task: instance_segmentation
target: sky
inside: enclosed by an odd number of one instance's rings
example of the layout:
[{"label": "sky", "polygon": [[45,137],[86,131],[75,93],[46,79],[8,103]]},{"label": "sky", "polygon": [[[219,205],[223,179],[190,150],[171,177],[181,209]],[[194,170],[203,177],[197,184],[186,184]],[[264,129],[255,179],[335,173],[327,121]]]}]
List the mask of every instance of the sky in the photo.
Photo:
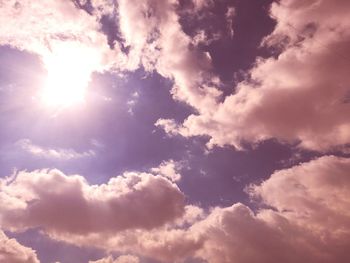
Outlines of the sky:
[{"label": "sky", "polygon": [[350,0],[21,0],[0,0],[0,263],[298,263],[350,263],[350,103]]}]

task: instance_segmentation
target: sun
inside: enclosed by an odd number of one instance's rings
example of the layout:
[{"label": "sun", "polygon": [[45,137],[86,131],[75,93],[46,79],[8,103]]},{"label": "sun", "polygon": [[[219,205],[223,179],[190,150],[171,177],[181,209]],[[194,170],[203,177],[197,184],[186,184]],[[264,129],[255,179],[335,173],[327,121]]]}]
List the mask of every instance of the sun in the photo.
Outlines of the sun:
[{"label": "sun", "polygon": [[66,63],[58,63],[49,69],[45,87],[42,92],[41,97],[43,102],[48,106],[61,106],[66,107],[75,104],[83,102],[85,97],[86,88],[87,82],[77,73],[75,71],[70,65],[66,65]]},{"label": "sun", "polygon": [[53,50],[44,56],[44,63],[47,70],[47,77],[40,95],[43,104],[49,107],[59,107],[63,108],[72,106],[84,102],[86,96],[86,92],[90,79],[91,74],[98,63],[97,58],[93,50],[90,48],[83,47],[77,43],[62,43],[55,46]]}]

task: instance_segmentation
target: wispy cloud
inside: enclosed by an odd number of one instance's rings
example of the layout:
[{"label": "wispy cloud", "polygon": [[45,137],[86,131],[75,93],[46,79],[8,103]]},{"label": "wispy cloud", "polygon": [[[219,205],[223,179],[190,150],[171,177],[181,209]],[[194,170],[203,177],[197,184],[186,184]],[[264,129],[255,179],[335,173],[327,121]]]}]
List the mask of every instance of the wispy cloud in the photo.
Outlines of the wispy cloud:
[{"label": "wispy cloud", "polygon": [[96,156],[96,152],[93,150],[91,150],[83,152],[78,152],[72,149],[48,148],[39,146],[39,145],[34,144],[28,139],[23,139],[16,142],[15,146],[20,148],[22,150],[32,155],[40,158],[49,159],[70,160],[75,159],[86,158],[90,158]]}]

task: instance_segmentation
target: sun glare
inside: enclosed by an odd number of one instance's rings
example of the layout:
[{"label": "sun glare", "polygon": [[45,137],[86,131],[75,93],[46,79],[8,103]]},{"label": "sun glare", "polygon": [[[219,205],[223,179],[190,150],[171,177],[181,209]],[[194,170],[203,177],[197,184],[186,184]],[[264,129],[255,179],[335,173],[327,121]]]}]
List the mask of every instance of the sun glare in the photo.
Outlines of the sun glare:
[{"label": "sun glare", "polygon": [[41,100],[46,106],[53,107],[68,107],[85,101],[86,90],[90,80],[90,75],[96,67],[98,61],[94,55],[94,52],[90,49],[84,48],[76,44],[68,43],[70,44],[62,44],[56,47],[44,58],[44,62],[47,69],[47,77],[41,95]]}]

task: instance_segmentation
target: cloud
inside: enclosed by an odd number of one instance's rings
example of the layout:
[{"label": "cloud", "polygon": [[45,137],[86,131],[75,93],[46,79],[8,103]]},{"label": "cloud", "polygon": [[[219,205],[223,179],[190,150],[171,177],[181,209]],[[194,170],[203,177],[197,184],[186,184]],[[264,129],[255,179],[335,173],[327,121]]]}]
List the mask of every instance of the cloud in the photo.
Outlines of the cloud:
[{"label": "cloud", "polygon": [[305,236],[299,236],[299,240],[293,238],[299,232],[295,231],[288,232],[288,221],[285,226],[280,223],[269,224],[262,218],[255,214],[246,206],[242,204],[235,204],[230,207],[224,208],[217,208],[204,220],[198,223],[192,227],[191,231],[201,236],[205,240],[202,247],[196,251],[196,256],[209,262],[218,263],[228,263],[232,262],[243,263],[250,262],[254,263],[293,262],[322,262],[313,259],[317,258],[308,247],[303,243]]},{"label": "cloud", "polygon": [[[250,188],[250,194],[261,201],[261,210],[255,213],[245,205],[237,204],[227,208],[215,208],[208,217],[192,227],[192,231],[202,233],[207,239],[202,249],[196,254],[210,262],[269,262],[347,262],[350,256],[345,252],[350,243],[350,216],[348,212],[350,207],[349,197],[350,197],[348,173],[350,169],[350,159],[331,156],[327,156],[287,169],[275,172],[271,177],[259,185],[255,185]],[[264,208],[266,205],[271,208]]]},{"label": "cloud", "polygon": [[[210,107],[221,94],[215,87],[217,79],[209,72],[211,60],[207,53],[191,48],[192,39],[183,32],[179,21],[179,17],[176,11],[177,1],[172,0],[162,1],[156,0],[138,1],[134,0],[130,1],[123,0],[119,2],[119,21],[121,34],[124,39],[124,45],[130,48],[128,55],[128,67],[135,69],[141,65],[148,71],[152,71],[156,70],[159,74],[174,81],[174,86],[172,90],[173,97],[186,102],[196,108],[203,110],[210,110]],[[197,1],[196,7],[204,5],[204,1]]]},{"label": "cloud", "polygon": [[104,15],[112,17],[116,16],[115,15],[116,8],[115,1],[113,0],[91,0],[91,5],[94,9],[93,11],[98,17],[102,17]]},{"label": "cloud", "polygon": [[[282,0],[272,5],[271,12],[277,23],[275,31],[264,39],[263,44],[279,53],[276,57],[258,59],[249,73],[249,78],[237,85],[235,92],[220,102],[219,80],[211,74],[211,59],[209,55],[198,50],[192,44],[197,41],[184,33],[179,22],[178,2],[174,0],[163,1],[155,0],[119,0],[118,11],[112,1],[92,1],[93,10],[92,15],[75,7],[71,1],[12,1],[0,2],[1,24],[5,25],[0,34],[0,44],[39,54],[46,64],[52,53],[57,54],[62,45],[79,50],[79,59],[87,55],[88,66],[84,74],[89,78],[91,72],[105,69],[134,70],[142,66],[148,72],[154,71],[174,81],[172,93],[175,98],[187,103],[197,110],[197,114],[189,116],[182,126],[171,120],[159,120],[156,124],[174,135],[193,136],[210,136],[209,146],[233,145],[239,150],[246,141],[253,144],[272,138],[308,149],[323,151],[348,143],[350,138],[348,73],[349,61],[346,57],[349,52],[350,35],[348,14],[349,2],[345,0],[327,1],[323,0],[311,1]],[[287,262],[331,263],[350,261],[347,249],[350,244],[349,159],[329,156],[321,158],[273,173],[270,178],[260,184],[248,187],[250,196],[259,202],[255,211],[240,203],[227,207],[214,207],[208,211],[196,206],[185,204],[185,196],[175,183],[181,176],[174,161],[164,162],[149,173],[129,172],[109,180],[106,184],[90,185],[81,175],[68,176],[56,170],[27,172],[23,171],[14,176],[0,180],[0,225],[3,230],[16,231],[38,228],[53,238],[77,245],[102,248],[109,252],[121,252],[155,258],[163,262],[180,262],[188,258],[197,258],[212,263],[262,263]],[[121,53],[117,42],[114,51],[109,48],[106,37],[100,30],[99,19],[105,15],[118,19],[123,46],[127,54]],[[80,154],[62,149],[53,151],[33,144],[29,141],[22,141],[18,144],[28,152],[42,156],[72,157]],[[139,262],[134,256],[122,256],[116,259],[109,257],[96,262]],[[2,234],[1,238],[14,249],[24,250],[17,242],[12,241]],[[210,2],[194,1],[194,10],[200,10]],[[32,262],[36,262],[35,251],[24,249]],[[1,247],[9,256],[16,250]]]},{"label": "cloud", "polygon": [[19,263],[39,263],[36,253],[33,249],[24,246],[18,243],[15,239],[11,239],[6,236],[5,233],[0,230],[0,262]]},{"label": "cloud", "polygon": [[[78,74],[81,84],[88,85],[92,72],[115,71],[133,71],[141,67],[150,72],[156,71],[165,78],[171,79],[174,83],[172,91],[174,98],[184,101],[201,112],[210,110],[222,93],[216,87],[220,84],[218,78],[210,73],[211,65],[211,59],[208,53],[202,52],[193,46],[193,39],[184,33],[180,24],[177,9],[179,5],[177,0],[158,1],[160,0],[132,1],[122,0],[118,2],[107,0],[95,0],[90,3],[84,2],[74,3],[74,1],[38,1],[34,4],[28,0],[20,1],[11,0],[0,3],[1,14],[0,23],[4,25],[0,33],[0,45],[7,45],[39,55],[49,74],[58,59],[63,69],[65,64],[80,69],[73,76]],[[103,26],[101,20],[106,16],[119,31],[107,36],[102,31]],[[212,5],[212,1],[194,1],[193,6],[193,12],[197,12]],[[91,5],[89,13],[82,9]],[[108,40],[114,39],[111,50]]]},{"label": "cloud", "polygon": [[346,236],[350,239],[350,215],[349,211],[350,203],[350,192],[349,187],[350,183],[350,179],[348,175],[350,170],[350,160],[333,156],[325,156],[307,163],[302,164],[294,167],[276,172],[266,181],[260,185],[251,188],[253,196],[258,197],[262,200],[264,204],[274,207],[279,213],[289,220],[296,223],[317,233],[320,238],[325,238]]},{"label": "cloud", "polygon": [[[0,189],[0,207],[1,211],[0,224],[3,229],[13,231],[23,231],[30,228],[40,228],[52,238],[77,245],[101,248],[107,251],[139,255],[156,259],[162,262],[181,262],[189,258],[196,258],[212,263],[247,263],[300,262],[321,263],[346,262],[350,260],[347,249],[350,244],[350,182],[348,175],[350,168],[350,159],[331,156],[325,156],[300,165],[274,172],[271,177],[260,184],[252,185],[248,188],[250,196],[257,201],[258,210],[254,211],[245,205],[238,203],[228,207],[215,207],[208,211],[195,206],[184,206],[184,196],[175,184],[171,183],[166,177],[144,173],[128,173],[111,179],[107,184],[97,185],[90,185],[80,176],[67,176],[56,170],[51,171],[21,172],[16,175],[1,180]],[[123,256],[116,259],[109,257],[96,262],[139,262],[134,256]],[[22,262],[36,262],[33,250],[26,248],[24,253],[16,253],[16,256],[29,255],[33,261]],[[17,247],[18,242],[13,241],[2,243],[13,247]],[[1,248],[6,251],[14,251],[8,248]],[[8,240],[3,234],[2,239]]]},{"label": "cloud", "polygon": [[203,241],[198,236],[193,233],[180,228],[174,228],[169,225],[168,226],[146,231],[140,229],[134,230],[128,230],[118,233],[118,235],[108,233],[101,235],[92,235],[92,234],[84,236],[68,235],[62,235],[58,237],[61,240],[73,244],[77,244],[89,247],[93,246],[108,251],[113,251],[121,253],[129,253],[143,256],[157,260],[161,262],[181,262],[188,258],[192,258],[195,251],[202,247]]},{"label": "cloud", "polygon": [[[184,33],[179,22],[178,2],[174,0],[120,1],[117,6],[111,1],[92,1],[92,14],[76,7],[71,1],[37,1],[34,5],[29,1],[12,1],[1,2],[0,8],[2,13],[0,20],[4,26],[0,33],[0,45],[8,45],[37,54],[42,57],[45,66],[49,67],[51,61],[65,50],[71,50],[66,63],[84,65],[79,74],[83,83],[88,83],[92,72],[107,70],[135,70],[141,66],[147,71],[156,71],[164,77],[174,81],[172,92],[174,98],[185,102],[194,107],[198,114],[189,116],[183,125],[169,125],[171,121],[159,120],[157,124],[173,134],[180,134],[184,136],[210,136],[209,147],[229,145],[242,149],[245,142],[256,143],[273,138],[285,143],[297,144],[303,148],[320,151],[326,151],[348,143],[350,125],[347,117],[350,110],[347,69],[349,65],[347,57],[350,38],[349,25],[346,11],[350,6],[345,0],[330,1],[281,1],[272,5],[271,16],[278,22],[273,33],[265,38],[264,45],[281,52],[277,58],[257,59],[254,67],[250,70],[248,79],[238,84],[233,94],[227,97],[220,103],[221,93],[218,88],[220,81],[211,72],[211,57],[197,48],[192,44],[206,39],[201,31],[193,39]],[[101,32],[100,18],[106,15],[111,17],[120,30],[120,43],[116,42],[114,49],[110,49],[106,35]],[[212,6],[210,1],[194,1],[193,13]],[[226,18],[231,19],[234,14],[234,7],[229,7]],[[127,51],[123,53],[120,48],[122,44]]]},{"label": "cloud", "polygon": [[349,10],[349,3],[343,0],[331,1],[294,1],[286,0],[273,4],[271,10],[271,16],[276,19],[277,25],[274,32],[264,40],[264,44],[275,50],[281,50],[277,58],[258,59],[249,73],[250,78],[238,84],[233,94],[226,97],[224,101],[212,106],[212,110],[198,115],[190,115],[181,127],[162,120],[165,130],[176,129],[171,133],[179,133],[185,136],[210,136],[209,147],[216,146],[232,145],[241,150],[246,142],[254,144],[268,139],[275,138],[284,143],[297,144],[303,148],[319,151],[327,151],[341,146],[350,142],[350,124],[348,116],[350,112],[348,81],[349,55],[350,32],[346,9]]},{"label": "cloud", "polygon": [[139,258],[136,257],[131,255],[125,255],[121,256],[117,257],[119,258],[114,259],[110,256],[106,258],[101,259],[96,261],[89,261],[89,263],[140,263]]},{"label": "cloud", "polygon": [[331,156],[326,156],[315,160],[295,166],[291,168],[275,172],[271,177],[259,185],[255,185],[250,188],[250,195],[260,200],[260,209],[255,213],[245,205],[238,204],[225,208],[216,208],[203,220],[196,223],[191,227],[190,231],[202,236],[205,241],[203,247],[196,252],[197,256],[211,262],[245,262],[329,262],[346,262],[350,259],[346,249],[350,244],[350,215],[349,211],[350,205],[349,199],[350,195],[349,187],[350,183],[348,176],[350,165],[350,159]]},{"label": "cloud", "polygon": [[35,53],[45,58],[63,43],[66,43],[90,50],[91,54],[87,54],[87,60],[96,55],[100,51],[101,59],[103,53],[108,50],[107,41],[106,36],[99,31],[99,24],[95,17],[91,16],[83,10],[76,8],[72,1],[37,1],[33,3],[27,0],[19,1],[10,0],[8,1],[1,1],[0,8],[2,15],[0,20],[3,25],[0,34],[0,44],[13,46],[19,49]]},{"label": "cloud", "polygon": [[258,185],[251,185],[248,192],[257,202],[258,208],[255,212],[245,205],[238,203],[228,207],[215,207],[211,210],[206,212],[195,207],[189,208],[194,216],[187,223],[178,225],[173,223],[147,231],[141,229],[122,231],[118,235],[88,236],[81,238],[75,238],[69,242],[85,245],[95,244],[100,248],[138,254],[157,259],[163,262],[182,262],[187,258],[196,258],[212,263],[266,263],[283,262],[292,263],[299,262],[322,263],[345,262],[350,260],[347,249],[350,244],[350,204],[349,200],[350,192],[350,182],[348,175],[350,168],[350,159],[331,156],[326,156],[296,166],[273,173],[270,178]]},{"label": "cloud", "polygon": [[[107,37],[101,30],[102,26],[100,22],[101,16],[111,11],[111,6],[106,5],[108,1],[92,1],[95,7],[94,12],[90,14],[81,8],[78,8],[77,1],[71,1],[39,0],[34,2],[29,0],[16,1],[12,0],[7,1],[1,1],[0,6],[1,17],[0,22],[3,25],[0,32],[0,45],[7,45],[20,50],[35,54],[41,59],[48,74],[48,80],[42,80],[42,84],[54,77],[54,82],[68,80],[67,86],[74,81],[74,85],[85,87],[89,84],[92,72],[103,72],[106,70],[118,70],[125,67],[125,56],[120,49],[118,43],[115,43],[114,48],[110,49]],[[35,98],[37,94],[31,94]]]},{"label": "cloud", "polygon": [[204,45],[208,46],[209,45],[213,42],[218,40],[222,37],[220,33],[216,33],[211,36],[208,35],[205,31],[206,30],[200,29],[202,30],[198,30],[195,35],[192,39],[192,42],[195,46]]},{"label": "cloud", "polygon": [[[347,249],[350,244],[350,190],[350,182],[348,175],[350,168],[350,159],[331,156],[325,156],[290,168],[277,171],[268,179],[260,184],[250,186],[248,191],[251,197],[258,202],[255,212],[246,205],[238,203],[228,207],[215,207],[208,211],[195,206],[185,206],[186,212],[166,212],[167,216],[160,220],[159,213],[165,206],[174,207],[168,198],[160,205],[155,204],[152,195],[158,193],[157,202],[165,199],[164,195],[182,195],[178,188],[163,177],[146,174],[134,174],[131,180],[128,176],[120,177],[118,183],[112,183],[113,179],[107,185],[89,186],[78,176],[68,177],[56,172],[36,176],[32,174],[7,179],[6,188],[2,187],[2,223],[9,228],[20,225],[39,226],[51,232],[50,237],[77,245],[100,248],[110,252],[128,253],[153,258],[163,262],[182,262],[189,258],[197,258],[212,263],[229,263],[234,261],[238,263],[268,263],[281,262],[292,263],[299,262],[322,263],[345,262],[350,260]],[[105,207],[114,200],[121,200],[123,195],[133,195],[142,205],[126,201],[115,211],[101,212],[101,208]],[[87,225],[90,217],[78,202],[69,197],[71,192],[82,200],[82,196],[90,201],[86,204],[93,210],[93,221],[103,226]],[[64,221],[49,217],[45,222],[42,212],[57,215],[44,204],[48,203],[66,217]],[[149,186],[149,180],[160,180],[167,185],[166,189],[173,189],[168,192],[158,185],[153,187]],[[65,200],[61,205],[51,201],[55,193]],[[145,185],[148,194],[138,194],[139,184]],[[120,214],[125,215],[130,225],[126,226],[124,221],[119,219]],[[35,192],[38,197],[33,198],[34,188],[46,193]],[[55,188],[49,187],[54,175]],[[78,213],[78,224],[71,223]],[[38,202],[44,210],[34,209]],[[69,181],[70,190],[62,191],[67,188],[65,181]],[[136,181],[140,182],[132,187],[129,181]],[[16,212],[24,209],[28,212],[24,214]],[[126,216],[131,214],[128,209],[134,210],[133,216]],[[36,182],[33,186],[28,187],[31,181]],[[108,218],[113,218],[113,223],[108,222]],[[31,223],[32,218],[36,220],[36,224]],[[146,223],[153,221],[151,227]],[[97,200],[96,206],[90,205]],[[75,187],[83,183],[84,187]],[[115,197],[116,191],[120,197]]]},{"label": "cloud", "polygon": [[191,2],[194,8],[194,11],[197,12],[203,9],[210,7],[214,4],[213,1],[214,0],[192,0]]},{"label": "cloud", "polygon": [[233,23],[233,21],[235,17],[236,13],[236,9],[235,8],[231,6],[232,7],[228,7],[228,9],[225,15],[227,22],[227,27],[231,37],[232,38],[234,34]]},{"label": "cloud", "polygon": [[[177,124],[175,120],[169,119],[158,119],[155,124],[155,126],[162,128],[168,135],[172,136],[179,135],[182,128],[179,124]],[[182,134],[183,136],[183,133]]]},{"label": "cloud", "polygon": [[90,185],[80,175],[68,176],[56,170],[49,171],[20,172],[12,178],[1,179],[0,186],[0,208],[2,212],[0,219],[0,223],[3,228],[13,231],[21,231],[31,228],[40,228],[52,235],[67,234],[84,236],[90,233],[116,233],[128,229],[153,229],[182,216],[184,212],[184,196],[176,186],[164,177],[143,173],[126,173],[121,176],[111,178],[107,184],[97,185]]},{"label": "cloud", "polygon": [[163,162],[157,167],[151,169],[152,172],[158,174],[159,174],[170,179],[171,181],[175,182],[180,180],[181,178],[181,174],[178,173],[178,170],[181,169],[181,165],[173,160],[170,160]]},{"label": "cloud", "polygon": [[131,96],[131,98],[127,101],[126,105],[127,103],[128,109],[128,113],[132,115],[134,114],[134,108],[137,103],[138,103],[140,95],[136,90]]},{"label": "cloud", "polygon": [[84,158],[94,157],[97,154],[92,150],[91,150],[84,152],[78,152],[72,149],[55,149],[45,148],[38,145],[33,144],[29,139],[23,139],[16,142],[15,145],[21,149],[22,150],[32,155],[42,158],[52,159],[69,160],[75,159]]}]

